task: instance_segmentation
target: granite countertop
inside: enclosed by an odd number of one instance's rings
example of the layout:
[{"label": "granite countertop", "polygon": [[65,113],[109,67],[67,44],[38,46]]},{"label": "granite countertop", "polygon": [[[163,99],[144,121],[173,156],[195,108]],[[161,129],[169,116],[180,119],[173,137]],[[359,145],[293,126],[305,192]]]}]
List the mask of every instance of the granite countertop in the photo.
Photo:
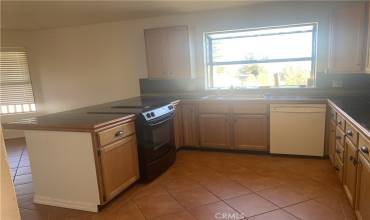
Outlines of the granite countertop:
[{"label": "granite countertop", "polygon": [[360,127],[363,132],[369,137],[370,137],[370,96],[368,97],[343,97],[329,98],[329,101],[343,111],[346,115],[354,120]]},{"label": "granite countertop", "polygon": [[67,111],[69,112],[64,112],[52,114],[36,117],[24,119],[4,124],[2,125],[6,129],[31,130],[44,130],[67,131],[71,131],[90,132],[108,125],[122,121],[128,120],[132,120],[135,118],[135,114],[91,114],[86,112],[74,111]]},{"label": "granite countertop", "polygon": [[[269,96],[234,94],[219,95],[195,94],[148,94],[142,96],[91,106],[63,112],[26,119],[9,123],[3,124],[4,128],[9,129],[32,130],[60,130],[83,131],[92,131],[113,123],[134,118],[136,113],[140,112],[136,107],[140,106],[145,109],[149,106],[157,106],[179,101],[185,102],[214,101],[245,101],[271,103],[327,103],[327,97],[282,96]],[[368,102],[359,106],[360,101],[363,102],[363,99],[360,100],[341,98],[330,99],[346,112],[368,130],[370,127],[369,123],[370,113]],[[122,108],[113,108],[118,106]]]}]

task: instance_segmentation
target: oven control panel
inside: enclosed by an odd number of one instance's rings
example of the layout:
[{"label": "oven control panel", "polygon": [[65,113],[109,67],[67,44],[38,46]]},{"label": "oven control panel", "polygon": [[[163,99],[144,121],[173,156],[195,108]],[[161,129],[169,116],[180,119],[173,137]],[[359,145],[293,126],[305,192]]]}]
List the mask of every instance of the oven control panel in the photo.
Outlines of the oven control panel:
[{"label": "oven control panel", "polygon": [[175,111],[175,109],[174,105],[170,104],[168,105],[167,105],[157,108],[144,112],[142,114],[146,121],[152,120],[158,118],[171,112]]}]

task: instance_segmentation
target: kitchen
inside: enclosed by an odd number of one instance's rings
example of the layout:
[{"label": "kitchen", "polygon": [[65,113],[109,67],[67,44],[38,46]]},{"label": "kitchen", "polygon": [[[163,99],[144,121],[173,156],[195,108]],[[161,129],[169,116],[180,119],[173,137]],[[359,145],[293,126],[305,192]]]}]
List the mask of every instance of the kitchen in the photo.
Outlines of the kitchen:
[{"label": "kitchen", "polygon": [[369,206],[370,168],[368,148],[370,135],[369,114],[370,74],[369,2],[141,2],[22,2],[14,3],[6,1],[2,3],[1,60],[1,118],[10,170],[9,176],[14,185],[19,208],[18,215],[25,219],[309,219],[370,219]]}]

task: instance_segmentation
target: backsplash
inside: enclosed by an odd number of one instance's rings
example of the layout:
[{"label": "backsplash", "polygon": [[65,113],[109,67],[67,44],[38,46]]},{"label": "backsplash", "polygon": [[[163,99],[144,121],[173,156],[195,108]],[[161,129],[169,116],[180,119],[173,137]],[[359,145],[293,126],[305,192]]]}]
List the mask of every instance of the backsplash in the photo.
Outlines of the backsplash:
[{"label": "backsplash", "polygon": [[[283,89],[279,88],[255,89],[238,89],[237,92],[242,93],[269,93],[273,95],[290,95],[327,96],[362,94],[370,95],[370,74],[318,74],[318,76],[316,88],[287,88]],[[188,93],[195,92],[209,93],[220,92],[213,90],[205,90],[205,82],[201,79],[186,79],[166,80],[162,80],[140,79],[140,90],[141,94],[172,93]]]}]

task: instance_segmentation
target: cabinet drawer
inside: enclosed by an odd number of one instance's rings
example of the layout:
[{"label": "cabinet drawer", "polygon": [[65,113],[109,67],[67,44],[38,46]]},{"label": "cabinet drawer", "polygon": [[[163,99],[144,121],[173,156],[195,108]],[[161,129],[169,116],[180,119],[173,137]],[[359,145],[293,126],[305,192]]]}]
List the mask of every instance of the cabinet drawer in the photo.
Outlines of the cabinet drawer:
[{"label": "cabinet drawer", "polygon": [[343,147],[345,143],[345,134],[338,126],[336,129],[336,142],[338,143]]},{"label": "cabinet drawer", "polygon": [[343,162],[344,158],[344,146],[338,143],[338,140],[336,143],[335,149],[335,153],[338,158],[339,158],[340,162],[344,163]]},{"label": "cabinet drawer", "polygon": [[236,103],[232,105],[232,107],[233,113],[240,114],[267,114],[268,110],[268,105],[266,104],[256,104],[240,103]]},{"label": "cabinet drawer", "polygon": [[370,140],[367,140],[364,136],[360,135],[359,138],[359,150],[364,157],[370,162],[370,157],[369,153],[370,149]]},{"label": "cabinet drawer", "polygon": [[134,122],[131,122],[119,125],[118,125],[112,128],[102,131],[98,133],[100,147],[105,145],[113,142],[120,139],[128,136],[134,133],[135,133],[135,127]]},{"label": "cabinet drawer", "polygon": [[358,141],[358,137],[359,133],[358,132],[352,125],[352,124],[347,121],[346,124],[346,137],[351,140],[354,145],[357,146]]},{"label": "cabinet drawer", "polygon": [[336,172],[338,176],[340,183],[344,182],[343,181],[343,162],[342,164],[338,156],[336,154],[335,161],[335,166]]},{"label": "cabinet drawer", "polygon": [[345,121],[343,117],[339,114],[338,113],[336,117],[336,121],[337,127],[338,127],[343,131],[345,131]]},{"label": "cabinet drawer", "polygon": [[227,114],[229,111],[229,106],[227,104],[219,103],[201,103],[203,104],[199,104],[199,113],[214,113]]}]

